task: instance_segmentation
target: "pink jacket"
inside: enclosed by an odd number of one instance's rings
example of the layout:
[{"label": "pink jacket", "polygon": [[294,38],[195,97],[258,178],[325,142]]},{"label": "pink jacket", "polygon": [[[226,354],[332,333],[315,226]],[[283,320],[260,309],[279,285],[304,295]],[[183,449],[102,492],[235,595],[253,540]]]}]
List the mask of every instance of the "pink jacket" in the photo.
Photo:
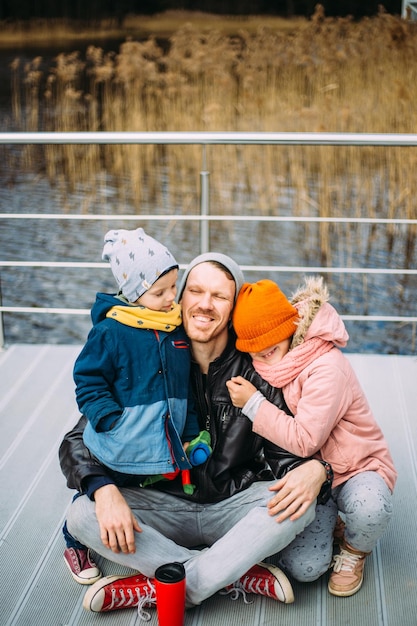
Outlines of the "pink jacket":
[{"label": "pink jacket", "polygon": [[[259,367],[259,362],[254,361],[255,369],[273,385],[279,386],[279,368],[290,355],[295,356],[311,338],[318,337],[335,345],[316,358],[315,355],[307,365],[294,372],[293,378],[283,386],[284,397],[294,417],[289,416],[266,400],[261,402],[253,421],[253,431],[300,457],[317,456],[329,462],[334,470],[334,488],[358,473],[369,470],[379,472],[392,492],[397,475],[387,443],[372,413],[364,393],[350,363],[338,347],[346,344],[348,337],[344,324],[337,312],[326,300],[328,295],[320,280],[310,279],[307,283],[307,292],[313,287],[314,297],[304,298],[307,294],[303,290],[301,299],[295,296],[293,303],[299,310],[301,321],[294,337],[298,346],[292,348],[277,366]],[[320,286],[324,290],[321,294],[322,300],[317,301]],[[311,313],[311,303],[317,307]]]}]

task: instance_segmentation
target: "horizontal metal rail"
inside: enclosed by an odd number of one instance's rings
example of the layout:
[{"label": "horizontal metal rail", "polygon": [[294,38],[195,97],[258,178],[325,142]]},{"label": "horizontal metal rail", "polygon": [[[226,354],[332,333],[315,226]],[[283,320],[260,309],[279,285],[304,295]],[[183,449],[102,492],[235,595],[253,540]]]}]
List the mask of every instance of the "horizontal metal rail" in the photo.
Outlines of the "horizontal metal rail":
[{"label": "horizontal metal rail", "polygon": [[[0,306],[0,312],[26,313],[57,314],[61,315],[65,314],[70,315],[90,315],[90,309],[59,308],[45,307],[24,307]],[[343,320],[354,321],[394,322],[395,323],[417,323],[417,316],[387,316],[365,315],[339,315]]]},{"label": "horizontal metal rail", "polygon": [[[146,214],[140,214],[141,220],[167,221],[171,220],[180,221],[233,221],[280,222],[323,223],[369,224],[377,225],[386,224],[417,225],[417,219],[399,218],[365,218],[327,217],[274,216],[254,215],[241,216],[243,215],[200,215],[166,214],[162,215]],[[57,214],[53,213],[45,214],[23,213],[0,213],[0,219],[21,219],[26,220],[30,219],[65,220],[75,220],[98,221],[102,220],[117,221],[137,221],[138,215],[128,215],[118,214],[114,215],[100,214],[89,215],[77,214]]]},{"label": "horizontal metal rail", "polygon": [[[341,274],[345,273],[366,274],[397,275],[417,275],[417,269],[393,268],[366,268],[344,267],[306,266],[245,265],[240,264],[242,271],[257,271],[286,273],[290,272],[329,273],[336,273]],[[108,263],[92,262],[76,262],[66,261],[62,262],[46,261],[0,261],[0,267],[38,267],[61,268],[79,268],[108,269]],[[180,269],[185,269],[186,265],[180,264]]]},{"label": "horizontal metal rail", "polygon": [[367,145],[394,146],[417,146],[417,134],[385,133],[326,133],[314,132],[308,133],[288,132],[153,132],[124,132],[0,132],[0,144],[148,144],[204,145],[217,144],[233,144],[256,145],[272,144],[291,145],[328,145],[363,146]]}]

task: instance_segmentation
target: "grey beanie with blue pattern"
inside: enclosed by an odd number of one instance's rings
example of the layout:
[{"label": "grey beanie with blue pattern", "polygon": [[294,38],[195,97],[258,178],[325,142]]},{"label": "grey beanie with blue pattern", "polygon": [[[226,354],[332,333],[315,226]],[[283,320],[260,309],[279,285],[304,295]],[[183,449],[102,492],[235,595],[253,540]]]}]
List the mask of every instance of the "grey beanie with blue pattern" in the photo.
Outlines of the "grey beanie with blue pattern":
[{"label": "grey beanie with blue pattern", "polygon": [[131,303],[135,302],[164,274],[172,269],[178,268],[178,263],[170,252],[165,246],[146,234],[142,227],[135,230],[126,230],[122,229],[109,231],[104,238],[105,243],[102,255],[102,260],[109,261],[113,275],[124,297]]}]

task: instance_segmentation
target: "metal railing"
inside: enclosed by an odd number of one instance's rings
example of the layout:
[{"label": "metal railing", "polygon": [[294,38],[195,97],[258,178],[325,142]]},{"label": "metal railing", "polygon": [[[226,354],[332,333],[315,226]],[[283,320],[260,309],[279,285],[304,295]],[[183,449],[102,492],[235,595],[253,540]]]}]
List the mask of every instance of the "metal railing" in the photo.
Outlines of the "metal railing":
[{"label": "metal railing", "polygon": [[402,11],[401,15],[403,19],[407,19],[409,20],[416,21],[417,19],[417,2],[415,1],[403,0],[402,5]]},{"label": "metal railing", "polygon": [[[227,215],[210,215],[209,210],[209,175],[206,164],[206,146],[231,144],[254,145],[314,145],[353,146],[417,146],[417,134],[302,133],[246,132],[82,132],[44,133],[23,132],[19,133],[0,133],[0,144],[152,144],[201,145],[202,151],[200,178],[200,213],[195,215],[169,214],[169,218],[181,221],[191,221],[200,223],[200,252],[209,251],[210,223],[216,221],[294,222],[362,224],[390,224],[417,225],[417,219],[390,219],[364,218],[276,216],[254,215],[247,216]],[[368,274],[417,275],[417,269],[399,268],[372,268],[251,265],[242,265],[243,271],[282,272],[300,272],[334,274]],[[50,220],[97,220],[137,221],[139,215],[97,215],[0,213],[0,219],[25,220],[29,219]],[[90,309],[6,306],[0,305],[0,349],[4,344],[2,313],[35,313],[81,315],[89,315]],[[75,268],[109,268],[107,263],[73,262],[10,261],[0,260],[0,268],[28,267]],[[343,319],[353,321],[371,321],[380,322],[417,323],[417,316],[342,315]],[[141,215],[142,220],[165,221],[168,215]]]}]

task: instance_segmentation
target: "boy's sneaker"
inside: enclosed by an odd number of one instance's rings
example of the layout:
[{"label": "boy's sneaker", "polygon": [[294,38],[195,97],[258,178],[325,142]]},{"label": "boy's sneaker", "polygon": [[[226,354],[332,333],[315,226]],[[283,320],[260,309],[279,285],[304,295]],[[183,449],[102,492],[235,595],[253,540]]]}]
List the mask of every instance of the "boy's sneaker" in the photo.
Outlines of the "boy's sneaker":
[{"label": "boy's sneaker", "polygon": [[154,585],[152,580],[139,573],[128,576],[110,576],[104,577],[93,585],[86,593],[83,602],[84,609],[97,613],[102,612],[107,612],[120,609],[138,607],[138,613],[141,618],[146,620],[150,619],[150,615],[142,609],[145,607],[156,607],[156,594]]},{"label": "boy's sneaker", "polygon": [[246,599],[246,593],[266,596],[284,603],[294,603],[294,596],[291,584],[284,572],[274,565],[263,563],[259,563],[253,567],[235,583],[227,587],[225,593],[230,594],[232,599],[237,599],[241,594],[245,602],[249,602]]},{"label": "boy's sneaker", "polygon": [[330,576],[328,587],[329,592],[333,595],[338,596],[345,597],[353,595],[361,588],[363,581],[363,577],[365,558],[370,554],[356,550],[344,541],[341,545],[340,554],[335,555],[332,562],[333,570]]},{"label": "boy's sneaker", "polygon": [[90,585],[99,580],[103,575],[92,558],[89,549],[78,549],[70,547],[64,551],[64,559],[74,579],[79,583],[85,585]]}]

